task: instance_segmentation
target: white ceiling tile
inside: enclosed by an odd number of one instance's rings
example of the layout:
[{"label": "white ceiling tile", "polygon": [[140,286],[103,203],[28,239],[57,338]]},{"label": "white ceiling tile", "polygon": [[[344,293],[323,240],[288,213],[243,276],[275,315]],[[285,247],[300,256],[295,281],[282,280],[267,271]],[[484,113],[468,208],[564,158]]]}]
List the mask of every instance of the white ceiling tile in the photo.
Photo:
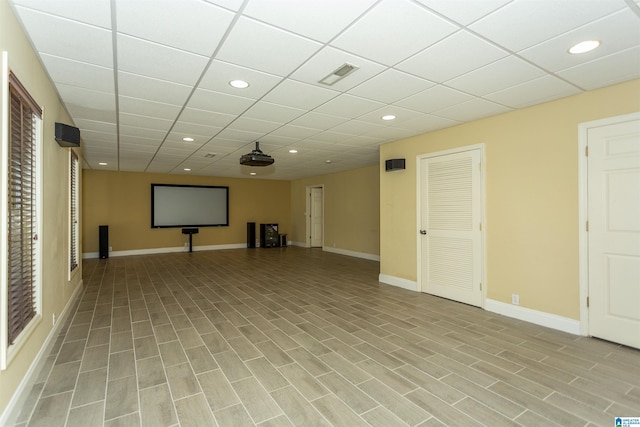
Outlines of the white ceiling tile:
[{"label": "white ceiling tile", "polygon": [[312,112],[310,112],[292,121],[290,124],[297,126],[312,128],[322,130],[326,130],[331,128],[335,126],[348,120],[347,118]]},{"label": "white ceiling tile", "polygon": [[479,98],[475,98],[471,100],[445,109],[434,112],[434,115],[441,117],[463,122],[470,121],[510,111],[510,109],[501,105],[485,100]]},{"label": "white ceiling tile", "polygon": [[318,112],[336,116],[340,116],[348,118],[354,118],[370,112],[382,107],[384,104],[366,99],[346,94],[342,94],[317,108],[315,111]]},{"label": "white ceiling tile", "polygon": [[[377,125],[386,126],[402,126],[402,122],[412,119],[423,116],[423,113],[393,105],[387,105],[377,110],[358,117],[357,119],[361,121],[366,121]],[[393,115],[397,117],[392,120],[383,120],[382,117],[387,115]]]},{"label": "white ceiling tile", "polygon": [[259,101],[246,111],[245,117],[280,123],[287,123],[305,113],[305,110],[296,108],[292,108],[281,105],[269,103],[270,102]]},{"label": "white ceiling tile", "polygon": [[119,95],[129,97],[182,106],[185,102],[190,93],[192,88],[189,86],[167,81],[120,71],[118,74],[118,89]]},{"label": "white ceiling tile", "polygon": [[103,92],[62,84],[58,84],[57,87],[59,93],[65,103],[67,103],[89,108],[100,110],[115,110],[115,94]]},{"label": "white ceiling tile", "polygon": [[[210,56],[217,47],[234,17],[233,13],[209,3],[196,0],[181,0],[177,2],[173,0],[134,1],[126,0],[116,0],[117,28],[118,32],[130,35],[164,45],[201,55]],[[150,6],[154,9],[154,13],[149,13]]]},{"label": "white ceiling tile", "polygon": [[447,86],[469,93],[480,96],[510,87],[542,76],[545,72],[514,56],[510,56],[446,82]]},{"label": "white ceiling tile", "polygon": [[463,25],[467,25],[473,22],[513,0],[454,0],[417,0],[421,3],[433,10]]},{"label": "white ceiling tile", "polygon": [[190,123],[202,123],[210,126],[223,127],[232,122],[237,116],[230,114],[225,114],[213,111],[209,111],[191,108],[185,108],[182,112],[179,118],[182,121]]},{"label": "white ceiling tile", "polygon": [[283,125],[283,123],[272,122],[268,121],[260,120],[247,117],[240,117],[228,126],[229,129],[233,129],[259,133],[266,134],[271,132]]},{"label": "white ceiling tile", "polygon": [[576,94],[581,92],[579,89],[553,76],[543,76],[543,77],[514,86],[507,89],[486,95],[485,98],[512,108],[522,108],[533,105]]},{"label": "white ceiling tile", "polygon": [[103,122],[84,119],[76,119],[74,124],[82,130],[102,132],[117,134],[117,128],[115,123]]},{"label": "white ceiling tile", "polygon": [[119,108],[120,112],[141,115],[155,116],[164,119],[174,120],[179,113],[181,108],[176,105],[150,101],[143,99],[133,98],[125,96],[119,96]]},{"label": "white ceiling tile", "polygon": [[637,46],[608,56],[558,72],[557,75],[587,90],[591,90],[629,80],[640,78],[640,46]]},{"label": "white ceiling tile", "polygon": [[462,123],[461,121],[453,120],[435,116],[426,113],[425,115],[401,122],[402,127],[406,129],[420,133],[425,133],[457,125]]},{"label": "white ceiling tile", "polygon": [[[121,138],[119,145],[120,151],[132,152],[139,153],[148,153],[152,154],[156,152],[161,142],[156,143],[138,144],[125,142]],[[152,139],[148,141],[153,141]]]},{"label": "white ceiling tile", "polygon": [[[310,136],[308,140],[316,142],[320,142],[334,144],[340,143],[342,141],[347,138],[354,136],[353,134],[335,132],[331,131],[327,131]],[[355,135],[356,137],[359,133]]]},{"label": "white ceiling tile", "polygon": [[587,2],[580,0],[548,1],[544,2],[519,0],[512,2],[495,12],[471,25],[470,29],[490,39],[512,51],[516,52],[539,43],[585,24],[600,17],[626,7],[623,1],[601,0],[591,0]]},{"label": "white ceiling tile", "polygon": [[[311,58],[290,76],[291,78],[300,81],[321,87],[344,92],[367,80],[383,71],[386,67],[382,65],[331,47],[325,47]],[[343,66],[345,64],[349,64],[358,68],[350,74],[332,85],[326,85],[319,82],[324,78]]]},{"label": "white ceiling tile", "polygon": [[71,103],[66,100],[64,100],[66,108],[75,120],[79,119],[83,119],[115,123],[117,119],[115,111],[115,98],[114,100],[114,108],[106,109],[100,109],[88,107]]},{"label": "white ceiling tile", "polygon": [[366,134],[372,131],[380,130],[385,127],[382,123],[377,124],[369,121],[363,121],[359,119],[357,120],[351,120],[342,124],[336,126],[330,129],[330,132],[340,133],[351,136],[356,136]]},{"label": "white ceiling tile", "polygon": [[[545,69],[553,72],[565,69],[584,63],[636,46],[640,43],[640,19],[629,8],[621,11],[534,46],[518,53],[523,57],[528,59]],[[598,40],[602,43],[597,49],[583,54],[569,54],[568,49],[574,45],[585,40]]]},{"label": "white ceiling tile", "polygon": [[156,117],[141,116],[141,115],[127,113],[121,111],[119,117],[119,121],[120,125],[124,125],[154,129],[160,131],[167,132],[173,123],[173,120],[168,120]]},{"label": "white ceiling tile", "polygon": [[126,135],[120,135],[119,143],[122,145],[129,145],[142,146],[153,147],[153,150],[157,149],[160,145],[162,141],[161,137],[153,139]]},{"label": "white ceiling tile", "polygon": [[60,83],[109,93],[115,93],[114,82],[114,73],[113,69],[80,62],[46,54],[41,54],[40,56],[51,78],[56,84]]},{"label": "white ceiling tile", "polygon": [[310,40],[242,16],[236,24],[220,49],[216,57],[221,60],[281,76],[286,76],[299,66],[322,46],[318,43]]},{"label": "white ceiling tile", "polygon": [[285,125],[270,134],[270,136],[277,137],[281,136],[285,137],[302,139],[319,133],[317,129],[306,128],[298,126],[289,125]]},{"label": "white ceiling tile", "polygon": [[[296,0],[280,0],[276,2],[251,1],[244,10],[244,14],[278,27],[324,42],[328,41],[349,25],[353,19],[355,19],[367,10],[377,0],[350,0],[346,2],[342,0],[324,0],[320,2],[307,2]],[[318,25],[321,21],[323,25]]]},{"label": "white ceiling tile", "polygon": [[221,131],[224,128],[220,126],[212,126],[195,123],[191,123],[184,121],[177,121],[172,129],[172,134],[180,135],[180,139],[186,137],[190,137],[194,138],[196,142],[202,142],[206,141]]},{"label": "white ceiling tile", "polygon": [[201,75],[208,62],[209,58],[129,36],[118,34],[117,41],[118,70],[131,73],[187,85],[193,85]]},{"label": "white ceiling tile", "polygon": [[396,105],[420,112],[428,113],[470,100],[472,96],[444,86],[439,85],[421,92],[396,103]]},{"label": "white ceiling tile", "polygon": [[385,103],[393,103],[421,91],[433,86],[435,84],[425,79],[416,77],[394,69],[389,69],[350,90],[349,94]]},{"label": "white ceiling tile", "polygon": [[507,52],[465,31],[460,31],[433,45],[396,66],[397,68],[432,81],[443,82],[507,56]]},{"label": "white ceiling tile", "polygon": [[277,104],[303,109],[310,110],[339,95],[339,92],[288,79],[280,84],[264,97],[264,100]]},{"label": "white ceiling tile", "polygon": [[265,134],[261,132],[256,132],[246,131],[235,129],[226,128],[220,132],[217,136],[221,138],[226,139],[234,140],[242,142],[247,142],[254,141]]},{"label": "white ceiling tile", "polygon": [[[199,84],[200,88],[226,93],[236,96],[241,96],[246,98],[257,99],[261,98],[281,81],[282,77],[220,61],[214,60],[203,77]],[[243,80],[249,83],[249,87],[242,89],[233,88],[229,83],[233,80]]]},{"label": "white ceiling tile", "polygon": [[201,110],[214,111],[219,113],[237,115],[242,113],[250,107],[255,101],[255,100],[238,96],[230,95],[225,93],[217,92],[201,89],[197,89],[189,100],[188,107]]},{"label": "white ceiling tile", "polygon": [[24,25],[30,29],[29,36],[38,52],[109,68],[113,67],[113,56],[111,31],[94,26],[64,19],[17,6],[16,9]]},{"label": "white ceiling tile", "polygon": [[86,130],[81,131],[81,137],[84,142],[83,147],[90,146],[93,144],[103,144],[104,142],[113,143],[115,148],[115,144],[117,141],[117,134],[114,132],[107,132],[95,131],[88,129],[84,129]]},{"label": "white ceiling tile", "polygon": [[300,139],[296,137],[291,137],[280,135],[269,134],[260,138],[260,143],[270,144],[270,146],[279,146],[277,147],[287,146],[295,143],[299,141]]},{"label": "white ceiling tile", "polygon": [[[383,0],[332,42],[334,46],[384,64],[391,66],[418,52],[427,46],[454,32],[457,27],[423,8],[407,0]],[[388,31],[381,31],[381,29],[393,29]]]},{"label": "white ceiling tile", "polygon": [[244,1],[242,0],[203,0],[209,3],[218,5],[230,10],[234,11],[238,11],[242,5]]},{"label": "white ceiling tile", "polygon": [[17,5],[22,5],[28,8],[73,20],[109,29],[111,28],[111,8],[109,0],[66,0],[62,1],[40,0],[14,0],[13,3]]},{"label": "white ceiling tile", "polygon": [[158,139],[162,140],[166,135],[166,131],[162,131],[154,129],[144,128],[136,126],[120,125],[119,128],[121,135],[125,135],[134,136],[152,139]]}]

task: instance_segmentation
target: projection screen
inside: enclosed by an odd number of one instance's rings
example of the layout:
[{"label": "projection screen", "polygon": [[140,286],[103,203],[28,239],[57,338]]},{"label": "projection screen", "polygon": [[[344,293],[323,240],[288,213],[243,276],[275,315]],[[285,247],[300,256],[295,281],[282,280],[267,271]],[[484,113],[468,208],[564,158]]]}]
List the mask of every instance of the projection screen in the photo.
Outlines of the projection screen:
[{"label": "projection screen", "polygon": [[206,186],[159,184],[151,184],[151,228],[183,227],[202,227],[229,226],[229,210],[228,206],[229,196],[229,188],[225,186]]}]

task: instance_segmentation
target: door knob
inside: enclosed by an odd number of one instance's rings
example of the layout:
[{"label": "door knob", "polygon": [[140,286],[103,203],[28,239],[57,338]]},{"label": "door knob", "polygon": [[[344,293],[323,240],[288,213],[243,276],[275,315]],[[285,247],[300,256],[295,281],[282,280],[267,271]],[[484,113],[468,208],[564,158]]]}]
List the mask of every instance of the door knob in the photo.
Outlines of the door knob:
[{"label": "door knob", "polygon": [[420,234],[425,235],[427,234],[427,231],[425,230],[420,230]]}]

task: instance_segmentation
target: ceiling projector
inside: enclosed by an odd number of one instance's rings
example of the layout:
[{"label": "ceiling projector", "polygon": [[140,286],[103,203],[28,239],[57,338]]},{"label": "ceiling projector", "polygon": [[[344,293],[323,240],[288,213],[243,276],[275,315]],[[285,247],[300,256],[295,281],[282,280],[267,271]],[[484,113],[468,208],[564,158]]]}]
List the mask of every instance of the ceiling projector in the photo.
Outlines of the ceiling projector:
[{"label": "ceiling projector", "polygon": [[273,164],[275,160],[270,156],[262,152],[259,148],[259,143],[260,142],[256,141],[256,146],[254,150],[250,153],[240,156],[240,164],[248,166],[267,166]]}]

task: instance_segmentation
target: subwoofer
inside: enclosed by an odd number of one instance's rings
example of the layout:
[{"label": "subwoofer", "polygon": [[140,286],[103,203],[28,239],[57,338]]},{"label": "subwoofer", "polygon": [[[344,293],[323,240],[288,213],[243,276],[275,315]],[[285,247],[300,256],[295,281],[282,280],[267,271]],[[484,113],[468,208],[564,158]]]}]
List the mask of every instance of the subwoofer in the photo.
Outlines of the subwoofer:
[{"label": "subwoofer", "polygon": [[256,246],[256,223],[254,222],[247,222],[247,248],[255,248]]},{"label": "subwoofer", "polygon": [[99,259],[107,259],[109,256],[109,252],[108,229],[108,225],[99,225]]}]

